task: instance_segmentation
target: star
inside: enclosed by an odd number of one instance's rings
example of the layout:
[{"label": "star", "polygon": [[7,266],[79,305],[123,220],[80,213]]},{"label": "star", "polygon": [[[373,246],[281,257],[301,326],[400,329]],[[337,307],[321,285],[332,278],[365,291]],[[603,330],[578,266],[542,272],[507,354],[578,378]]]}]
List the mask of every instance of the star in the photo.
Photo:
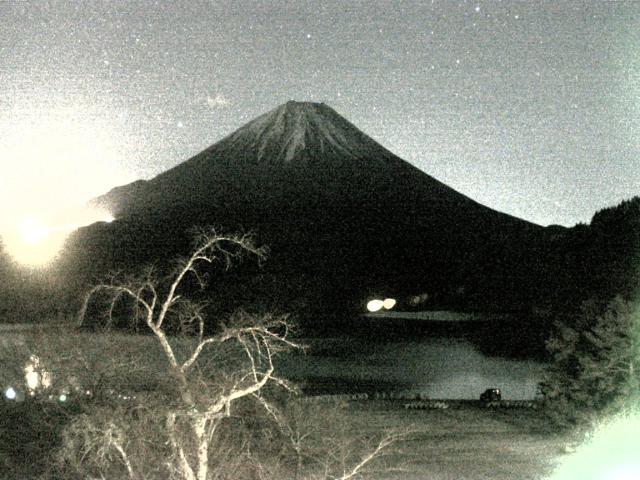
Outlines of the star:
[{"label": "star", "polygon": [[[58,0],[46,8],[11,8],[2,10],[10,27],[0,44],[0,79],[11,101],[0,103],[0,158],[11,158],[11,150],[32,148],[17,139],[16,120],[28,130],[32,120],[49,114],[66,116],[58,110],[72,104],[79,118],[100,118],[134,178],[150,178],[186,160],[203,146],[214,143],[242,124],[290,99],[325,101],[357,126],[374,135],[400,156],[484,204],[512,213],[525,212],[530,221],[568,225],[589,220],[595,210],[637,193],[637,175],[630,180],[627,171],[639,172],[640,147],[629,112],[639,96],[634,81],[639,72],[632,45],[637,2],[617,2],[614,9],[605,2],[583,2],[578,10],[569,2],[545,2],[524,11],[518,2],[487,2],[472,0],[451,2],[407,1],[391,16],[387,2],[362,2],[358,8],[345,8],[339,0],[326,0],[320,3],[271,0],[266,8],[218,8],[215,2],[119,2],[116,9],[108,2],[79,2]],[[608,186],[584,193],[585,203],[560,216],[526,200],[520,208],[505,201],[498,187],[483,190],[465,168],[448,169],[449,145],[466,129],[491,140],[479,151],[471,141],[459,149],[460,165],[483,163],[486,175],[501,168],[497,158],[509,159],[508,169],[518,188],[534,162],[538,167],[536,180],[554,189],[571,182],[597,182],[587,175],[599,173]],[[431,140],[411,137],[403,122],[427,111],[435,113]],[[160,147],[168,127],[179,138],[171,149]],[[565,158],[574,167],[559,174],[552,158]],[[473,95],[466,105],[453,92],[468,92]],[[600,167],[596,159],[606,155],[616,159]],[[568,81],[576,97],[563,93]],[[285,38],[299,39],[283,48]],[[576,139],[568,140],[564,131],[572,131]],[[539,194],[531,187],[531,199]]]}]

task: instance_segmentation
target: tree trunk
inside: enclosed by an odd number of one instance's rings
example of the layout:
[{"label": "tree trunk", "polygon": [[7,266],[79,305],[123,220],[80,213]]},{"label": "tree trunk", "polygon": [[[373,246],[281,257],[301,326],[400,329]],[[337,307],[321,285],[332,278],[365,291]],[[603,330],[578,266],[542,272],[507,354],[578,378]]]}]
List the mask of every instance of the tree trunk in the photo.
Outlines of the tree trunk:
[{"label": "tree trunk", "polygon": [[302,458],[300,445],[296,445],[295,449],[296,455],[296,463],[295,480],[299,480],[302,472]]},{"label": "tree trunk", "polygon": [[181,471],[184,480],[196,480],[196,476],[187,459],[184,451],[176,435],[176,413],[169,413],[166,420],[167,429],[172,447],[179,462],[179,471]]},{"label": "tree trunk", "polygon": [[208,422],[206,418],[197,418],[194,422],[194,430],[197,440],[197,480],[207,480],[208,474],[208,455],[209,439],[206,430],[207,422]]}]

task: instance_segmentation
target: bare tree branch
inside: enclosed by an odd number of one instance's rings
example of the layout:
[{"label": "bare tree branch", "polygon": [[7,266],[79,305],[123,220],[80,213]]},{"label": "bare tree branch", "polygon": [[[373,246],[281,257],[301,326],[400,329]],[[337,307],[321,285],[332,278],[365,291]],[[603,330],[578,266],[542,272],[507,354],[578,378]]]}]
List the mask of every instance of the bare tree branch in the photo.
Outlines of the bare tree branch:
[{"label": "bare tree branch", "polygon": [[354,466],[349,472],[345,472],[341,477],[330,477],[339,480],[348,480],[355,477],[364,467],[381,454],[381,452],[399,439],[396,435],[389,435],[382,438],[376,447],[370,452],[363,457],[361,461]]},{"label": "bare tree branch", "polygon": [[[106,282],[92,287],[84,297],[78,316],[80,326],[85,323],[89,307],[96,300],[105,302],[110,323],[123,298],[132,300],[135,319],[142,318],[167,361],[164,365],[163,387],[169,391],[161,404],[150,395],[139,401],[135,414],[160,423],[164,443],[169,459],[159,461],[165,477],[178,480],[212,480],[218,477],[211,470],[221,452],[216,448],[216,456],[210,455],[210,447],[233,419],[232,412],[242,412],[243,398],[256,401],[290,441],[286,448],[289,456],[293,447],[296,461],[295,479],[299,478],[304,462],[315,468],[324,467],[326,479],[350,480],[362,474],[363,470],[399,437],[393,434],[387,435],[360,457],[346,450],[353,445],[364,446],[349,439],[342,442],[321,442],[325,462],[321,461],[319,450],[305,451],[308,441],[327,431],[322,425],[312,432],[304,430],[308,417],[296,424],[291,422],[286,408],[280,409],[266,398],[264,387],[271,383],[293,392],[293,385],[275,374],[274,359],[281,351],[304,348],[291,338],[291,324],[287,316],[255,315],[239,310],[226,323],[220,322],[217,334],[205,336],[205,304],[188,299],[187,287],[194,284],[202,290],[206,284],[203,268],[220,263],[226,268],[242,254],[249,253],[262,260],[266,249],[256,247],[250,235],[219,235],[213,230],[202,230],[191,255],[175,265],[170,274],[159,278],[151,268],[136,277],[122,278],[113,277]],[[116,452],[121,462],[119,475],[126,475],[132,480],[137,472],[143,478],[139,462],[131,462],[131,440],[112,430],[111,436],[90,437],[82,451],[84,455],[92,455],[98,450]],[[251,460],[254,477],[266,478],[273,473],[266,464]],[[242,444],[243,463],[255,458],[251,440]]]}]

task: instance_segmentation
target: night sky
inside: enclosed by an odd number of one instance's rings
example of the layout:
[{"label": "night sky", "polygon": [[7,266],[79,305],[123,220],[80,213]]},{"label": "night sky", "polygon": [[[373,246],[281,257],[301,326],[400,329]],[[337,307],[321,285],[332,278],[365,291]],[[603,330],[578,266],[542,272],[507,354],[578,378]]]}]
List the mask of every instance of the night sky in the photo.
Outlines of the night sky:
[{"label": "night sky", "polygon": [[640,2],[460,2],[232,1],[133,2],[125,1],[0,1],[0,163],[0,200],[16,215],[35,214],[99,194],[136,178],[149,178],[189,158],[258,115],[290,99],[325,102],[387,148],[448,185],[490,207],[545,225],[587,222],[595,211],[640,193]]}]

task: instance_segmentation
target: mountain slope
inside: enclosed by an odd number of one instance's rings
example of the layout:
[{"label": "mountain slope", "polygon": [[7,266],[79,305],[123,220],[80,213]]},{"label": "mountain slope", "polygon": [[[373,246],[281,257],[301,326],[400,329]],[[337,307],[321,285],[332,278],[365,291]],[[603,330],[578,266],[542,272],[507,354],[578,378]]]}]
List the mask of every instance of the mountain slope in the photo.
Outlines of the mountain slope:
[{"label": "mountain slope", "polygon": [[[378,203],[391,200],[409,207],[412,202],[424,200],[424,194],[429,196],[429,202],[444,205],[464,205],[484,211],[488,210],[410,165],[377,143],[326,105],[304,102],[289,102],[257,118],[199,154],[149,181],[139,181],[124,187],[119,187],[93,201],[99,205],[108,209],[117,217],[148,208],[164,208],[169,204],[195,203],[201,200],[226,203],[237,196],[257,200],[272,200],[279,195],[304,192],[304,196],[316,195],[325,200],[357,198]],[[496,213],[507,222],[524,223],[524,221]],[[389,192],[399,198],[384,198]]]},{"label": "mountain slope", "polygon": [[112,212],[117,219],[113,224],[88,227],[76,236],[74,249],[84,259],[85,268],[94,271],[155,261],[185,252],[188,247],[188,228],[194,225],[216,224],[227,230],[254,230],[259,240],[271,248],[270,262],[263,273],[303,285],[305,290],[318,290],[319,305],[326,305],[328,297],[353,306],[370,292],[438,292],[442,299],[464,294],[463,302],[480,299],[491,304],[498,293],[517,303],[520,297],[512,294],[527,278],[531,257],[526,253],[542,232],[543,228],[483,206],[424,173],[388,151],[325,104],[289,102],[253,120],[194,157],[152,179],[120,187],[93,201]]}]

